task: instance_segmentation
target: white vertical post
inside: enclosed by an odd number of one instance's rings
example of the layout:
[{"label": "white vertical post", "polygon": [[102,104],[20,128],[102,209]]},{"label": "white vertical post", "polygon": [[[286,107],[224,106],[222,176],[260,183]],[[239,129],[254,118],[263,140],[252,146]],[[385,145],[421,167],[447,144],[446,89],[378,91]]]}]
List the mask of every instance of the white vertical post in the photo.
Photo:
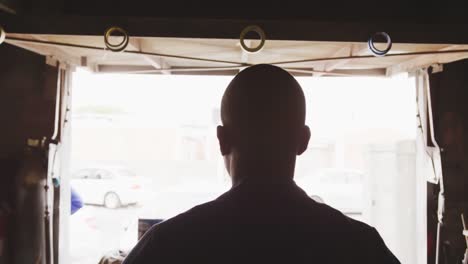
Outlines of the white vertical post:
[{"label": "white vertical post", "polygon": [[59,168],[60,184],[60,210],[59,243],[59,264],[69,263],[70,261],[69,253],[70,249],[70,244],[69,219],[71,212],[71,191],[70,187],[71,149],[71,112],[66,109],[71,109],[71,100],[72,76],[73,68],[67,66],[65,81],[65,89],[64,102],[66,105],[64,108],[65,121],[62,125],[61,143],[58,146],[57,159],[60,163]]},{"label": "white vertical post", "polygon": [[418,117],[418,126],[416,142],[416,201],[415,228],[416,234],[416,261],[413,263],[420,264],[427,264],[427,182],[429,181],[436,182],[436,174],[432,167],[432,162],[427,150],[427,118],[427,92],[425,78],[426,73],[422,70],[417,70],[415,76],[415,81],[417,101]]}]

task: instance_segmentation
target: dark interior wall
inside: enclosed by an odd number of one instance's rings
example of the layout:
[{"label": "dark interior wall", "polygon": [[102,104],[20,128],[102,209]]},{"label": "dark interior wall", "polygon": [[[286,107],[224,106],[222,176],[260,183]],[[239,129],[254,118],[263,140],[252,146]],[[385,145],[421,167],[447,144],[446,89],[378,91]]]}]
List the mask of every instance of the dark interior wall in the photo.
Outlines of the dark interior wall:
[{"label": "dark interior wall", "polygon": [[74,1],[64,0],[23,0],[27,5],[27,12],[34,12],[38,10],[45,10],[41,7],[49,6],[49,12],[58,12],[68,15],[95,16],[122,16],[145,17],[176,18],[233,19],[302,19],[326,21],[344,21],[361,22],[392,21],[399,20],[403,22],[468,22],[465,10],[468,5],[465,1],[460,0],[434,1],[410,1],[396,0],[385,2],[367,0],[351,1],[302,1],[298,0],[286,1],[245,0],[227,1],[202,0],[198,1],[165,1],[157,0],[153,1],[137,0],[130,1],[126,0],[103,0],[99,1],[89,0]]},{"label": "dark interior wall", "polygon": [[0,124],[2,129],[0,131],[0,158],[2,173],[0,173],[1,180],[0,189],[0,201],[8,200],[12,197],[13,187],[12,189],[13,176],[17,168],[26,144],[28,138],[40,139],[45,136],[49,137],[53,134],[55,107],[56,79],[54,85],[54,67],[46,66],[44,57],[7,44],[2,44],[0,47],[0,56],[3,60],[0,64]]},{"label": "dark interior wall", "polygon": [[6,12],[12,12],[12,10],[15,10],[19,8],[19,0],[0,0],[0,10],[2,10]]},{"label": "dark interior wall", "polygon": [[45,57],[36,54],[7,44],[2,44],[0,47],[0,56],[2,59],[0,66],[0,123],[3,128],[0,132],[0,145],[3,147],[0,153],[0,157],[4,157],[17,153],[25,146],[27,138],[36,138],[40,139],[45,136],[49,137],[53,134],[55,110],[55,98],[57,83],[57,68],[45,65]]},{"label": "dark interior wall", "polygon": [[[444,178],[446,209],[442,231],[442,243],[443,257],[451,263],[460,263],[466,246],[462,231],[461,213],[464,213],[468,221],[468,105],[468,59],[457,62],[446,64],[442,72],[433,73],[430,78],[431,92],[433,104],[435,137],[442,150],[442,166]],[[431,206],[428,222],[431,229],[429,233],[435,235],[436,231],[437,215],[435,215],[438,186],[429,186],[429,202]],[[441,264],[446,262],[443,258]]]},{"label": "dark interior wall", "polygon": [[[42,170],[45,163],[30,158],[37,154],[26,151],[26,143],[28,138],[39,139],[52,136],[54,128],[55,106],[57,83],[57,68],[46,65],[44,57],[4,43],[0,47],[0,56],[2,63],[0,63],[0,139],[0,217],[6,220],[6,226],[4,230],[8,230],[5,253],[0,258],[0,263],[33,263],[32,256],[32,249],[36,254],[38,242],[43,242],[39,237],[44,224],[39,220],[43,212],[42,207],[37,204],[42,202],[43,192],[43,183],[40,176],[37,181],[25,180],[21,175],[27,161]],[[14,260],[14,254],[22,257],[22,260]],[[14,252],[13,248],[19,249],[21,245],[25,249]],[[35,243],[35,247],[27,243]]]},{"label": "dark interior wall", "polygon": [[468,68],[468,59],[444,65],[443,71],[432,74],[430,80],[433,104],[434,122],[435,135],[438,143],[442,149],[443,170],[447,175],[445,184],[448,202],[459,204],[468,202],[468,169]]}]

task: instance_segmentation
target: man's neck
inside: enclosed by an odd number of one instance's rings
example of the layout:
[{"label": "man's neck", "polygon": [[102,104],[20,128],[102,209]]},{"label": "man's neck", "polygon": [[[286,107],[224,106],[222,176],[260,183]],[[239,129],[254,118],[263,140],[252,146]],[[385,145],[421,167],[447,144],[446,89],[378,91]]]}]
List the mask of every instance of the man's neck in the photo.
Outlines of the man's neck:
[{"label": "man's neck", "polygon": [[231,168],[231,172],[232,186],[234,187],[246,181],[265,182],[265,183],[272,182],[282,182],[292,180],[294,176],[295,160],[295,156],[293,159],[277,161],[245,161],[239,160],[232,164]]}]

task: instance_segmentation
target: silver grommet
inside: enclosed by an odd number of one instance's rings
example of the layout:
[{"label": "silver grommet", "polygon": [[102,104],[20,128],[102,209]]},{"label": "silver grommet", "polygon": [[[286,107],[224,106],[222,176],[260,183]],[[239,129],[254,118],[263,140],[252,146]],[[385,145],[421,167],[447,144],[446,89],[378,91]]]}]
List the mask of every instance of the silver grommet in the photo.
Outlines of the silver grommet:
[{"label": "silver grommet", "polygon": [[[250,53],[256,53],[260,51],[264,46],[266,38],[266,35],[262,28],[256,25],[250,25],[243,29],[240,35],[240,44],[243,50]],[[250,32],[256,32],[260,37],[260,42],[258,46],[252,48],[247,46],[245,43],[245,36]]]},{"label": "silver grommet", "polygon": [[[106,48],[114,52],[119,52],[124,50],[128,45],[129,41],[129,37],[127,32],[123,29],[119,27],[114,26],[109,28],[105,31],[104,38],[104,42],[106,46]],[[123,39],[121,43],[115,44],[110,43],[109,39],[112,35],[112,34],[117,32],[123,34]]]},{"label": "silver grommet", "polygon": [[[391,50],[392,46],[392,41],[388,33],[384,32],[378,32],[369,38],[368,43],[368,47],[371,52],[376,56],[384,56]],[[381,50],[376,48],[374,42],[376,37],[379,37],[377,36],[381,36],[385,38],[387,47],[385,49]]]},{"label": "silver grommet", "polygon": [[6,33],[3,27],[0,26],[0,44],[1,44],[5,41],[6,35]]}]

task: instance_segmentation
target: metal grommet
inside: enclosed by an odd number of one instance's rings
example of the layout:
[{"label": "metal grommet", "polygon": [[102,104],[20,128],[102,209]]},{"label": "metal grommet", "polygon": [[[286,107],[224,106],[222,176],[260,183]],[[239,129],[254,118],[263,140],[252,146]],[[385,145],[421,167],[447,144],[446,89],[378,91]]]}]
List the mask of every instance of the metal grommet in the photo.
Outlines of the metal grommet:
[{"label": "metal grommet", "polygon": [[[250,53],[254,53],[258,52],[263,48],[265,43],[266,37],[265,33],[262,28],[256,25],[250,25],[243,29],[240,35],[240,44],[243,50]],[[256,47],[251,48],[246,45],[244,39],[245,41],[245,36],[250,32],[256,32],[260,37],[260,42],[258,46]]]},{"label": "metal grommet", "polygon": [[[119,52],[124,50],[128,45],[129,41],[129,37],[127,32],[123,29],[119,27],[109,27],[105,32],[104,37],[104,42],[106,46],[106,48],[114,52]],[[122,34],[124,39],[121,43],[115,44],[110,43],[109,39],[112,35],[112,34],[116,32],[118,32]]]},{"label": "metal grommet", "polygon": [[4,29],[2,29],[4,28],[0,26],[0,43],[1,45],[4,41],[6,37],[6,33]]},{"label": "metal grommet", "polygon": [[[378,32],[369,38],[368,43],[368,47],[371,52],[376,56],[384,56],[391,50],[392,46],[392,41],[389,35],[385,32]],[[385,37],[387,46],[386,49],[382,50],[376,48],[374,43],[374,39],[379,36]]]}]

